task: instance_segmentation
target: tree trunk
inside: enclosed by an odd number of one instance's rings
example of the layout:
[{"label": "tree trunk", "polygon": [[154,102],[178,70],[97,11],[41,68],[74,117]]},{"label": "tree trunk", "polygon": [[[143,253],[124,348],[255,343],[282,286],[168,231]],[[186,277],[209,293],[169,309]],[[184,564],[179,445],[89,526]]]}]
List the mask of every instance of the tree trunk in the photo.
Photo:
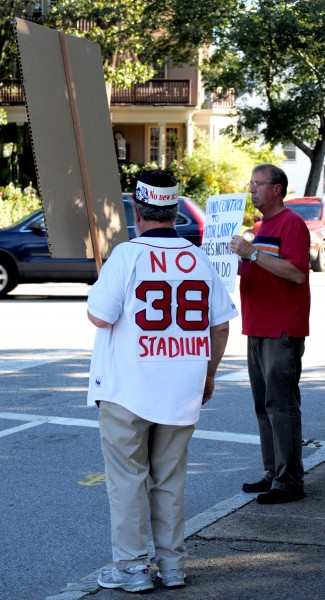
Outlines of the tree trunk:
[{"label": "tree trunk", "polygon": [[314,196],[317,194],[317,190],[324,165],[325,149],[325,135],[322,140],[317,141],[312,154],[311,166],[309,174],[304,193],[305,196]]}]

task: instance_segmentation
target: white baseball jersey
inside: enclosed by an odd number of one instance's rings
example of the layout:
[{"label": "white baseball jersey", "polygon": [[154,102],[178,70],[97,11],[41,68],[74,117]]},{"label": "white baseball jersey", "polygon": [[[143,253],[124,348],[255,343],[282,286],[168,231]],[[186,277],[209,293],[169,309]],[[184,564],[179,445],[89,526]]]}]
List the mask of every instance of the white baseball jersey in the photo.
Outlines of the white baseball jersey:
[{"label": "white baseball jersey", "polygon": [[146,420],[161,424],[184,425],[195,423],[199,417],[210,351],[210,327],[227,321],[238,314],[224,286],[206,255],[198,248],[172,231],[172,237],[157,237],[157,230],[153,230],[143,236],[117,246],[102,268],[98,280],[89,290],[88,309],[92,315],[111,324],[108,328],[97,328],[90,372],[88,404],[93,404],[97,401],[110,401],[119,404]]}]

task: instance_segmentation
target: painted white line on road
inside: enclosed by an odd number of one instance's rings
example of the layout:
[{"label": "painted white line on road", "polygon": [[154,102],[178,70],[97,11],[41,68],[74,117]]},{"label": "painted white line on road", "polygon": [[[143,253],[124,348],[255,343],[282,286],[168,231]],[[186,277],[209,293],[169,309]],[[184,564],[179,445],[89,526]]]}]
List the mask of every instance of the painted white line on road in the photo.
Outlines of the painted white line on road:
[{"label": "painted white line on road", "polygon": [[[41,415],[37,415],[25,413],[7,412],[0,412],[0,418],[9,420],[26,421],[37,421],[44,422],[44,418],[45,419],[49,418]],[[48,417],[51,418],[53,417]]]},{"label": "painted white line on road", "polygon": [[51,351],[42,350],[26,351],[18,351],[20,352],[11,351],[7,354],[1,356],[0,363],[0,374],[7,374],[26,369],[40,366],[52,362],[66,360],[74,358],[75,359],[90,358],[91,354],[89,351],[74,350],[70,351],[55,350]]},{"label": "painted white line on road", "polygon": [[[227,382],[225,381],[236,382],[249,382],[249,377],[247,368],[243,369],[238,369],[234,370],[229,373],[222,375],[217,374],[214,381],[220,381]],[[301,380],[309,380],[322,379],[324,373],[323,369],[316,368],[312,367],[310,372],[306,370],[302,372]],[[226,360],[231,360],[230,358]]]},{"label": "painted white line on road", "polygon": [[227,432],[222,432],[206,430],[195,430],[192,437],[196,438],[216,440],[217,441],[222,441],[242,443],[260,445],[260,439],[259,435],[255,435],[243,434]]},{"label": "painted white line on road", "polygon": [[5,430],[0,433],[0,437],[4,437],[35,426],[46,424],[50,424],[68,426],[88,427],[93,428],[99,428],[98,420],[84,419],[68,418],[52,416],[44,416],[38,415],[7,412],[0,412],[0,419],[24,421],[28,422],[26,424]]},{"label": "painted white line on road", "polygon": [[25,423],[25,424],[15,427],[4,430],[0,432],[0,438],[8,436],[30,428],[38,426],[38,425],[43,423],[45,421],[35,421],[33,422]]},{"label": "painted white line on road", "polygon": [[[7,374],[26,369],[40,366],[55,361],[60,361],[75,358],[91,358],[91,352],[82,350],[50,350],[52,351],[36,349],[31,351],[27,350],[23,351],[9,351],[8,354],[2,355],[0,359],[0,374]],[[235,371],[222,375],[217,375],[215,379],[225,381],[249,381],[247,369],[236,369]],[[227,361],[237,360],[228,356]]]},{"label": "painted white line on road", "polygon": [[[0,374],[8,374],[27,369],[36,367],[41,366],[52,361],[49,360],[34,360],[28,359],[30,360],[25,360],[13,361],[13,364],[9,364],[9,362],[2,360],[0,363]],[[52,360],[62,360],[57,358]]]},{"label": "painted white line on road", "polygon": [[[67,360],[72,358],[76,359],[88,358],[90,362],[91,352],[78,350],[72,351],[52,350],[54,351],[38,350],[34,351],[16,352],[11,352],[0,359],[0,374],[9,374],[18,371],[37,367],[51,362]],[[233,382],[249,382],[249,377],[247,368],[241,369],[238,368],[230,372],[221,375],[217,374],[214,381]],[[323,370],[313,368],[311,372],[303,370],[301,378],[307,380],[318,378],[322,378],[323,374]],[[78,375],[84,377],[89,377],[89,371]],[[226,357],[228,361],[236,361],[236,358]]]},{"label": "painted white line on road", "polygon": [[[4,412],[0,412],[0,419],[18,421],[24,421],[24,425],[19,426],[5,430],[0,433],[1,438],[28,428],[34,426],[45,424],[94,428],[99,428],[99,424],[97,420],[52,416],[38,415],[26,413]],[[192,438],[247,444],[260,445],[260,439],[259,435],[245,434],[230,432],[196,429],[193,434]],[[321,446],[325,446],[325,441],[317,441]],[[315,447],[311,442],[308,447]]]},{"label": "painted white line on road", "polygon": [[216,381],[235,381],[242,382],[249,381],[248,370],[246,369],[239,369],[223,375],[217,375],[215,378]]},{"label": "painted white line on road", "polygon": [[[48,423],[57,425],[99,428],[98,420],[88,419],[83,419],[52,416],[46,416],[31,414],[7,412],[0,412],[0,419],[13,420],[32,422],[34,426]],[[260,439],[258,435],[254,435],[226,432],[222,432],[206,430],[195,430],[192,438],[203,439],[208,439],[218,441],[252,444],[257,445],[260,443]],[[13,428],[3,431],[0,435],[2,437],[11,433],[15,433],[28,427],[28,425]]]},{"label": "painted white line on road", "polygon": [[325,462],[325,442],[321,441],[323,442],[317,442],[323,446],[320,448],[315,452],[307,458],[303,460],[304,469],[305,473],[312,469],[316,466],[323,462]]}]

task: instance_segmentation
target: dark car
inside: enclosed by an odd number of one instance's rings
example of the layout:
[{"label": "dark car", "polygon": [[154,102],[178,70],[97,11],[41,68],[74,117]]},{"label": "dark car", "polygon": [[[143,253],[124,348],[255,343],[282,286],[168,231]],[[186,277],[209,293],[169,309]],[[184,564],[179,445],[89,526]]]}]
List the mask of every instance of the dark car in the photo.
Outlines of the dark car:
[{"label": "dark car", "polygon": [[[310,232],[310,264],[313,271],[320,272],[325,272],[325,203],[323,199],[319,197],[305,197],[290,199],[284,201],[285,206],[289,208],[301,216],[304,220]],[[259,217],[254,217],[255,222],[252,228],[247,228],[243,234],[244,239],[252,242],[262,222]]]},{"label": "dark car", "polygon": [[[97,279],[97,272],[94,259],[59,259],[50,257],[45,229],[43,213],[39,210],[24,218],[7,229],[0,229],[0,298],[4,296],[19,284],[24,283],[67,282],[77,282],[91,284]],[[180,196],[179,201],[179,211],[176,224],[177,233],[197,246],[201,246],[205,219],[205,215],[201,208],[189,198]],[[123,192],[123,197],[128,229],[129,239],[136,237],[133,225],[133,214],[130,202],[131,195]]]}]

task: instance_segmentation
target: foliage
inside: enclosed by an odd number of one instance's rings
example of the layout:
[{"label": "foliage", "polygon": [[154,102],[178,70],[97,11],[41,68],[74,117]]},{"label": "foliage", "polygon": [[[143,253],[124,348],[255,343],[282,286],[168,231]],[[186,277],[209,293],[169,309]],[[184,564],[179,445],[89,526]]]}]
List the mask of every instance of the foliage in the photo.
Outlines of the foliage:
[{"label": "foliage", "polygon": [[138,178],[143,172],[151,171],[159,169],[157,163],[148,163],[144,166],[133,163],[119,163],[119,171],[122,190],[124,192],[133,192]]},{"label": "foliage", "polygon": [[[237,6],[237,0],[162,0],[106,0],[59,0],[52,9],[48,25],[75,35],[83,36],[100,44],[102,53],[105,79],[111,82],[117,87],[126,87],[149,80],[159,67],[163,67],[167,60],[172,60],[174,64],[190,63],[195,57],[197,49],[211,42],[213,26],[207,12],[213,10],[216,18],[227,19],[231,8]],[[84,18],[88,24],[87,31],[78,30],[75,25]]]},{"label": "foliage", "polygon": [[42,24],[77,36],[84,37],[100,44],[102,53],[105,79],[118,87],[125,87],[149,80],[158,68],[164,66],[169,59],[175,64],[190,63],[196,56],[197,49],[210,44],[212,38],[213,24],[210,18],[211,10],[217,19],[226,20],[238,4],[238,0],[161,0],[72,0],[58,0],[52,7],[48,16],[36,17],[33,13],[33,5],[40,5],[34,0],[2,0],[0,8],[0,79],[11,78],[19,76],[17,65],[17,50],[12,22],[15,17],[32,18]]},{"label": "foliage", "polygon": [[8,186],[0,187],[0,228],[8,227],[33,211],[39,209],[41,206],[41,199],[36,195],[36,192],[30,185],[22,191],[20,187],[16,187],[11,182]]},{"label": "foliage", "polygon": [[157,11],[156,15],[159,33],[157,37],[157,49],[161,54],[169,57],[176,64],[190,63],[193,58],[193,50],[202,49],[206,50],[210,45],[214,36],[215,22],[223,23],[224,27],[230,26],[238,11],[238,7],[245,5],[246,0],[161,0],[151,3],[151,8]]},{"label": "foliage", "polygon": [[8,124],[7,123],[7,115],[4,109],[2,108],[0,108],[0,126]]},{"label": "foliage", "polygon": [[[225,193],[236,193],[245,191],[245,185],[249,180],[253,167],[260,163],[269,162],[279,165],[283,157],[278,155],[268,146],[257,146],[254,142],[244,148],[234,145],[228,138],[222,138],[215,152],[212,148],[208,137],[201,129],[195,129],[195,146],[191,156],[186,154],[182,163],[172,162],[165,171],[169,173],[177,180],[180,194],[190,196],[205,210],[206,200],[210,195]],[[119,166],[122,187],[122,191],[133,191],[137,177],[145,171],[158,169],[157,164],[149,164],[142,166],[131,164],[125,164]],[[255,209],[248,194],[244,223],[247,227],[253,224],[253,217]]]},{"label": "foliage", "polygon": [[[198,128],[196,132],[194,151],[191,156],[186,154],[182,163],[172,162],[165,171],[173,176],[178,181],[180,194],[190,196],[205,209],[206,200],[211,194],[245,192],[245,183],[249,180],[252,168],[257,164],[264,162],[280,163],[282,157],[275,154],[268,146],[258,147],[253,143],[243,148],[237,146],[225,137],[218,143],[217,153],[211,148],[208,136]],[[5,187],[0,188],[0,227],[7,227],[31,212],[41,207],[41,201],[34,188],[30,185],[23,190],[11,183]],[[138,177],[144,172],[158,169],[158,165],[154,163],[149,163],[143,166],[131,163],[119,164],[122,191],[133,192]],[[252,217],[256,213],[248,195],[244,220],[244,225],[249,226],[253,223]]]},{"label": "foliage", "polygon": [[32,8],[35,2],[31,0],[1,0],[0,9],[0,79],[12,78],[17,76],[16,70],[17,68],[17,50],[13,27],[13,20],[15,17],[19,17],[23,18],[32,14]]},{"label": "foliage", "polygon": [[[113,79],[116,85],[129,86],[135,81],[142,82],[151,78],[154,72],[147,58],[154,44],[153,32],[155,28],[148,7],[149,3],[145,0],[112,0],[108,2],[104,0],[59,0],[52,10],[51,16],[57,29],[64,30],[72,34],[82,36],[100,44],[102,52],[105,79],[109,81]],[[81,33],[76,28],[77,19],[87,19],[90,29]]]},{"label": "foliage", "polygon": [[[211,148],[208,136],[201,131],[197,130],[194,150],[191,156],[186,155],[183,164],[179,167],[180,193],[191,196],[205,209],[206,200],[211,194],[237,193],[246,191],[245,186],[250,177],[253,167],[263,162],[271,162],[275,164],[280,164],[281,158],[268,146],[259,146],[252,142],[244,148],[233,143],[226,137],[221,138],[215,151]],[[244,221],[247,226],[253,223],[252,218],[255,213],[255,209],[251,202],[250,196],[248,196]]]},{"label": "foliage", "polygon": [[[224,91],[230,88],[236,88],[238,96],[244,92],[250,95],[245,103],[238,103],[238,123],[228,129],[234,140],[246,142],[246,133],[258,130],[266,142],[272,145],[292,143],[308,156],[311,162],[311,168],[305,191],[306,195],[316,193],[325,155],[325,55],[324,51],[325,35],[324,21],[325,17],[325,0],[252,0],[247,6],[240,9],[231,27],[224,27],[224,23],[215,21],[215,51],[210,59],[205,62],[203,73],[207,89],[211,91],[222,86]],[[256,97],[261,99],[257,104]]]}]

